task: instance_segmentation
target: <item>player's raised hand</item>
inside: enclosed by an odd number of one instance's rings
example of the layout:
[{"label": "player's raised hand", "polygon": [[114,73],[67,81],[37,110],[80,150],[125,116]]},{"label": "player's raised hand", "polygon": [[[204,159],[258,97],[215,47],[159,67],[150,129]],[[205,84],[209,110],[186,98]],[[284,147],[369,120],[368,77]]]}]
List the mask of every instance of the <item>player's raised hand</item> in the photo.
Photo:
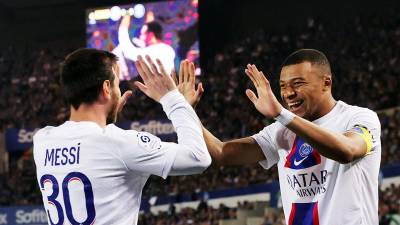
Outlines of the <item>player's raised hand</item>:
[{"label": "player's raised hand", "polygon": [[123,111],[122,110],[128,99],[132,96],[133,92],[130,90],[129,90],[125,92],[124,93],[119,100],[117,108],[117,112]]},{"label": "player's raised hand", "polygon": [[263,72],[259,71],[255,65],[248,64],[245,72],[252,81],[256,88],[257,95],[249,89],[246,90],[246,94],[251,101],[252,101],[255,106],[257,110],[265,116],[271,118],[277,117],[280,113],[282,109],[282,105],[278,101],[273,93],[269,82],[266,78]]},{"label": "player's raised hand", "polygon": [[173,70],[171,75],[173,78],[178,87],[178,89],[182,94],[191,106],[194,107],[198,104],[204,91],[202,84],[202,83],[197,84],[197,88],[196,90],[195,79],[195,67],[193,63],[188,61],[189,60],[183,60],[180,65],[179,74],[179,82],[176,76],[175,70]]},{"label": "player's raised hand", "polygon": [[147,64],[143,58],[143,57],[139,56],[137,61],[135,63],[137,69],[141,78],[143,79],[143,83],[136,81],[134,84],[144,93],[151,98],[158,102],[159,102],[160,98],[162,97],[170,91],[177,88],[171,76],[166,73],[163,65],[160,60],[156,60],[158,67],[158,69],[156,65],[150,57],[147,54],[146,57]]},{"label": "player's raised hand", "polygon": [[120,24],[121,27],[129,28],[130,24],[130,19],[132,18],[128,15],[127,15],[123,16],[123,17]]}]

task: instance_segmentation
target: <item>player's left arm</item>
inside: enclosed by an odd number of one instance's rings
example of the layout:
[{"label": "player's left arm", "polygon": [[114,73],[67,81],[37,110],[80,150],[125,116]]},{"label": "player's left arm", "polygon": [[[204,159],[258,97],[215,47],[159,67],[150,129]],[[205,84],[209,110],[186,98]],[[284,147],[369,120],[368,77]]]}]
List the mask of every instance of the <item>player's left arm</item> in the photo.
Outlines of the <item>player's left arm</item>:
[{"label": "player's left arm", "polygon": [[[378,123],[372,123],[360,121],[359,123],[356,123],[345,132],[344,133],[334,132],[321,127],[302,118],[295,116],[292,122],[291,122],[286,126],[292,131],[306,140],[311,145],[322,155],[326,157],[342,163],[349,163],[363,157],[369,153],[370,153],[374,146],[374,138],[371,132],[377,130],[379,125],[375,125]],[[372,120],[378,121],[377,116],[375,120],[372,116]]]},{"label": "player's left arm", "polygon": [[[171,175],[180,175],[197,174],[203,172],[211,163],[211,157],[207,149],[204,139],[200,121],[193,109],[178,90],[173,80],[165,70],[162,62],[156,59],[158,67],[149,56],[146,56],[148,65],[141,56],[135,63],[139,73],[143,80],[143,83],[136,81],[135,85],[148,96],[161,103],[164,111],[172,123],[176,131],[178,139],[178,143],[163,143],[159,145],[159,151],[154,152],[155,155],[160,155],[160,159],[164,158],[168,165],[163,169],[162,176]],[[149,159],[149,164],[156,164],[160,165],[157,160],[153,160]],[[146,139],[151,139],[149,134]],[[151,146],[158,146],[157,144],[153,145]],[[174,156],[173,159],[169,157]],[[149,157],[154,159],[156,157]]]},{"label": "player's left arm", "polygon": [[246,90],[246,94],[253,103],[258,111],[268,118],[275,118],[289,129],[301,137],[318,151],[322,155],[326,157],[342,163],[348,163],[358,159],[366,155],[372,149],[372,137],[369,129],[378,129],[379,125],[379,121],[376,116],[375,121],[371,127],[364,123],[357,124],[357,123],[346,132],[342,133],[330,131],[330,130],[323,128],[284,109],[283,107],[276,98],[271,89],[270,84],[262,72],[257,69],[255,65],[248,65],[245,71],[256,87],[257,95],[251,90]]}]

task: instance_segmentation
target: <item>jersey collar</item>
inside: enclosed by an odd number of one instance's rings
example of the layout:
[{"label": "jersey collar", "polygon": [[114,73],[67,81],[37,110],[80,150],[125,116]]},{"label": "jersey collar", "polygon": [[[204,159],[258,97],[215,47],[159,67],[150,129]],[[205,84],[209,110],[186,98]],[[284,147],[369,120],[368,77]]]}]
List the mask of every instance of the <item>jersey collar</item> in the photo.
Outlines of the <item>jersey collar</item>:
[{"label": "jersey collar", "polygon": [[339,100],[332,109],[332,110],[323,116],[313,121],[312,122],[319,125],[325,122],[326,121],[330,120],[331,118],[336,116],[339,111],[341,107],[341,105],[345,104],[345,103]]}]

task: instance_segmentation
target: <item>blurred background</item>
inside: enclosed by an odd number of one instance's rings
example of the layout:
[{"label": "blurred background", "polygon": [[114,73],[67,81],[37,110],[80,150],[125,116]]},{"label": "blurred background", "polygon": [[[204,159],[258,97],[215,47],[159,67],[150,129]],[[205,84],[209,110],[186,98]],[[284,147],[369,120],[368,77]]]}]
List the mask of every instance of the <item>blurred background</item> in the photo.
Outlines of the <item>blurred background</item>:
[{"label": "blurred background", "polygon": [[[196,0],[158,1],[31,0],[0,1],[0,224],[47,224],[40,191],[35,176],[35,167],[32,156],[32,137],[36,129],[49,125],[59,125],[69,118],[69,109],[60,91],[59,76],[59,66],[66,54],[80,47],[92,47],[119,52],[126,63],[127,73],[121,74],[123,90],[133,88],[132,81],[138,79],[135,70],[129,62],[129,56],[123,51],[119,30],[123,15],[130,15],[128,34],[132,48],[144,49],[149,46],[143,34],[143,26],[154,21],[159,23],[163,30],[163,42],[172,48],[176,55],[172,62],[176,65],[182,58],[189,58],[196,63],[198,80],[204,82],[205,92],[197,108],[197,112],[204,125],[218,137],[224,140],[252,135],[272,122],[259,114],[245,95],[245,89],[251,87],[251,81],[243,74],[246,63],[254,63],[270,77],[275,93],[279,94],[277,83],[281,64],[286,56],[299,48],[315,48],[325,53],[330,61],[334,75],[334,97],[348,103],[370,108],[378,113],[382,127],[382,155],[380,179],[379,208],[380,224],[400,224],[400,2],[395,0],[316,1]],[[277,169],[264,170],[258,165],[236,167],[210,167],[203,175],[172,177],[165,180],[152,176],[144,188],[139,224],[148,225],[191,224],[214,225],[272,225],[285,224],[281,205]],[[120,116],[119,126],[126,129],[144,130],[160,136],[165,140],[172,140],[176,138],[171,125],[159,105],[136,90]]]}]

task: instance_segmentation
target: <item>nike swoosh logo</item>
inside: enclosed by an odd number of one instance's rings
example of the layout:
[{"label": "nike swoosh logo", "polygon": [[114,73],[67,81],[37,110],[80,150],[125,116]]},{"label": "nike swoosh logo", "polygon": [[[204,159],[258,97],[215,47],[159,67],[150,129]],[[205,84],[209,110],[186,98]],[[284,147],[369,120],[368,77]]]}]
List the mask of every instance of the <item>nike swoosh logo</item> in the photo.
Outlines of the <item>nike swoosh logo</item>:
[{"label": "nike swoosh logo", "polygon": [[308,158],[308,156],[304,158],[302,158],[302,159],[298,161],[295,159],[294,160],[294,165],[297,166],[301,164],[304,160]]}]

